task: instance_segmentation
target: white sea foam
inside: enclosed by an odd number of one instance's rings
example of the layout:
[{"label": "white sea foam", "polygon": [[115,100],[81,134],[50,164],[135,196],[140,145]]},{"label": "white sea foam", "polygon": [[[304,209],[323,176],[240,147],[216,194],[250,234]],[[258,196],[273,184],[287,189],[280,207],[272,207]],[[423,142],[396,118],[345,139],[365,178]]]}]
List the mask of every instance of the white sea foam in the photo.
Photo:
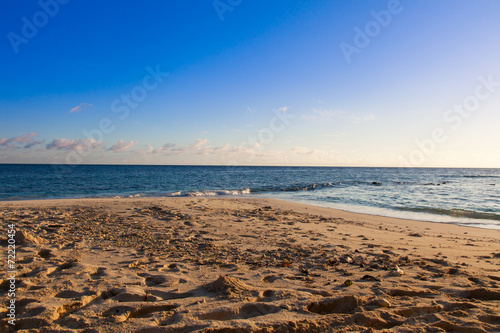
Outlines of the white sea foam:
[{"label": "white sea foam", "polygon": [[[241,190],[207,190],[190,192],[178,195],[174,195],[177,196],[186,196],[190,197],[203,196],[234,196],[250,194],[250,190],[251,189],[248,188]],[[180,192],[175,192],[178,193]]]}]

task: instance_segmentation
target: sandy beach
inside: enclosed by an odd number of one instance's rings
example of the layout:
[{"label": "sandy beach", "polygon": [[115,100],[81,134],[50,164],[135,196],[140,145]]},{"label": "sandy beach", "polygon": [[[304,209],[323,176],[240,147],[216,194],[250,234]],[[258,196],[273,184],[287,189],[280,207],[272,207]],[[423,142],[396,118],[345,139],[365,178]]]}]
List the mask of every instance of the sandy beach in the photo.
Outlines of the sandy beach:
[{"label": "sandy beach", "polygon": [[372,216],[269,199],[192,197],[187,198],[84,199],[0,202],[0,218],[4,226],[2,264],[7,268],[7,225],[14,224],[16,233],[15,327],[9,323],[8,294],[11,284],[5,268],[0,290],[1,306],[0,332],[18,331],[25,332],[372,332],[500,332],[500,231]]}]

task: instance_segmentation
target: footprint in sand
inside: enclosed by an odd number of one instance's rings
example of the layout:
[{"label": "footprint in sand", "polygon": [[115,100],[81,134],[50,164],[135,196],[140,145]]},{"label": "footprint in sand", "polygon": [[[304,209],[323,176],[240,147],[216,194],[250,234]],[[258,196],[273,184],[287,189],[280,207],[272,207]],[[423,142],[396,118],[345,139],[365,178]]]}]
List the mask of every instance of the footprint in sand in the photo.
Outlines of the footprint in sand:
[{"label": "footprint in sand", "polygon": [[105,267],[98,267],[95,273],[91,274],[90,273],[90,277],[94,280],[102,279],[103,278],[109,275],[106,272],[107,268]]},{"label": "footprint in sand", "polygon": [[45,259],[52,258],[50,257],[55,257],[55,256],[52,251],[53,250],[47,249],[43,249],[38,252],[38,254],[39,256]]},{"label": "footprint in sand", "polygon": [[74,299],[81,298],[85,296],[89,296],[97,294],[96,293],[92,291],[88,290],[83,292],[79,292],[74,290],[63,290],[54,295],[54,297],[68,299]]},{"label": "footprint in sand", "polygon": [[350,313],[365,302],[362,298],[355,296],[342,296],[344,297],[326,299],[319,302],[315,302],[309,303],[306,307],[308,311],[322,315],[336,313]]},{"label": "footprint in sand", "polygon": [[204,320],[211,320],[224,321],[238,319],[247,319],[270,314],[276,313],[283,310],[283,309],[277,306],[263,303],[248,303],[238,308],[226,308],[218,309],[214,311],[207,313],[199,315],[198,318]]},{"label": "footprint in sand", "polygon": [[117,322],[121,322],[125,321],[130,318],[143,318],[151,315],[157,312],[168,312],[176,309],[180,305],[173,304],[171,305],[163,305],[141,306],[141,307],[125,305],[121,306],[116,306],[109,309],[102,313],[102,316],[107,317],[113,317]]},{"label": "footprint in sand", "polygon": [[478,288],[480,289],[476,289],[466,290],[462,292],[462,296],[469,299],[488,300],[492,300],[496,301],[500,300],[500,292],[498,291],[491,290],[484,288]]},{"label": "footprint in sand", "polygon": [[136,287],[126,287],[124,288],[113,288],[106,291],[101,294],[101,299],[107,299],[109,298],[116,301],[121,302],[141,302],[146,301],[147,297],[146,292],[142,288]]},{"label": "footprint in sand", "polygon": [[145,284],[150,287],[152,286],[156,286],[171,287],[180,283],[184,283],[187,282],[187,281],[176,276],[167,274],[159,275],[153,275],[146,273],[139,273],[138,276],[146,278],[145,279]]}]

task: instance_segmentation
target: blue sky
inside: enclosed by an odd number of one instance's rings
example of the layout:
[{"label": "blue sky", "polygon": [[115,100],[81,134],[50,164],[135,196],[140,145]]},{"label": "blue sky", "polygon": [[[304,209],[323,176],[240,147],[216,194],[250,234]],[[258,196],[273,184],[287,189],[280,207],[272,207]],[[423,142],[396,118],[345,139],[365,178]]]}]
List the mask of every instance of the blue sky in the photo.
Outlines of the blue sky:
[{"label": "blue sky", "polygon": [[0,163],[168,164],[386,166],[500,167],[500,42],[500,1],[427,0],[353,1],[246,0],[126,1],[86,1],[66,0],[10,1],[2,2],[0,14]]}]

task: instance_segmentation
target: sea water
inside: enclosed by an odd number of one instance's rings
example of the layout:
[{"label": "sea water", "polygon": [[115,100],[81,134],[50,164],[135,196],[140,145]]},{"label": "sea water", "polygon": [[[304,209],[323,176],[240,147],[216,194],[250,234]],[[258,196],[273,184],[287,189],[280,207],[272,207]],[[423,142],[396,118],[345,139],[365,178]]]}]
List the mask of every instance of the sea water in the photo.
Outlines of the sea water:
[{"label": "sea water", "polygon": [[148,166],[126,165],[74,165],[60,168],[49,165],[0,164],[0,200],[16,200],[61,198],[181,196],[255,196],[281,199],[356,212],[411,219],[466,225],[492,229],[500,229],[500,169],[422,168],[293,167],[219,166]]}]

